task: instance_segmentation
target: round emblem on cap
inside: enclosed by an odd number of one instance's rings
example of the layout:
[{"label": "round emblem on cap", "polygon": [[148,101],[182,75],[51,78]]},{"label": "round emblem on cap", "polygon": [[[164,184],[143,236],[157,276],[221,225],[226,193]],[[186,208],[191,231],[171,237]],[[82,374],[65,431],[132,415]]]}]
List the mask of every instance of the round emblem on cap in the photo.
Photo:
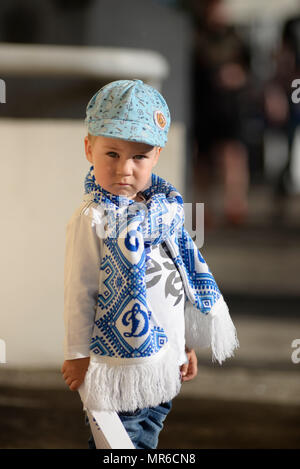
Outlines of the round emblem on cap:
[{"label": "round emblem on cap", "polygon": [[164,126],[165,128],[167,122],[165,117],[163,113],[161,111],[157,110],[154,113],[154,119],[156,124],[159,128],[164,129]]}]

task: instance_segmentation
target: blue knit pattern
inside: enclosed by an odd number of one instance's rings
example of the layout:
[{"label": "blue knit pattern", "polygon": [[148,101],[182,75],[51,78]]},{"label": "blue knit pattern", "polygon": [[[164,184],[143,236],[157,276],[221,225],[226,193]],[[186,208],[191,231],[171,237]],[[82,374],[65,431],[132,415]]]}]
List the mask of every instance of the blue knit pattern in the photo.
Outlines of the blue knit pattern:
[{"label": "blue knit pattern", "polygon": [[152,185],[142,192],[146,200],[145,205],[124,197],[112,194],[102,188],[95,179],[92,165],[85,179],[85,194],[92,194],[92,200],[101,208],[105,207],[109,228],[104,238],[104,247],[101,258],[98,303],[90,349],[95,355],[122,358],[149,357],[157,353],[168,341],[167,334],[147,304],[145,276],[146,272],[146,255],[151,245],[159,244],[164,241],[169,249],[173,260],[181,275],[186,294],[194,306],[199,310],[199,314],[208,314],[214,304],[222,295],[204,259],[184,226],[183,200],[179,192],[169,183],[162,178],[152,173],[151,179]]}]

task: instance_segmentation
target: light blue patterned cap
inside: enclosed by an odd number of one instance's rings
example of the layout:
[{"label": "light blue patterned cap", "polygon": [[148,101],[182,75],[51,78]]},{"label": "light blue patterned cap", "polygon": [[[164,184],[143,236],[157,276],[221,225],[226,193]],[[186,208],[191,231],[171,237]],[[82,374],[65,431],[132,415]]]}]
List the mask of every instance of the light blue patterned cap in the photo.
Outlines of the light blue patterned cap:
[{"label": "light blue patterned cap", "polygon": [[90,134],[96,136],[101,136],[146,143],[153,146],[164,147],[167,141],[167,136],[170,125],[170,113],[166,101],[158,91],[140,80],[121,80],[112,82],[106,85],[102,88],[92,97],[87,106],[85,123]]}]

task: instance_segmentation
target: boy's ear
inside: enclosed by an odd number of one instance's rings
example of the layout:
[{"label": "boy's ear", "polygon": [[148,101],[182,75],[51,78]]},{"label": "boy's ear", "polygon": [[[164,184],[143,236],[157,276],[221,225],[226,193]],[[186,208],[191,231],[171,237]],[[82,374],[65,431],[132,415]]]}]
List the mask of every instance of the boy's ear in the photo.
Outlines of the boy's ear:
[{"label": "boy's ear", "polygon": [[159,157],[160,154],[162,149],[161,147],[156,147],[156,152],[154,164],[153,166],[155,166],[157,164]]},{"label": "boy's ear", "polygon": [[90,163],[93,163],[92,155],[91,150],[91,143],[87,135],[84,139],[85,150],[85,154],[87,159]]}]

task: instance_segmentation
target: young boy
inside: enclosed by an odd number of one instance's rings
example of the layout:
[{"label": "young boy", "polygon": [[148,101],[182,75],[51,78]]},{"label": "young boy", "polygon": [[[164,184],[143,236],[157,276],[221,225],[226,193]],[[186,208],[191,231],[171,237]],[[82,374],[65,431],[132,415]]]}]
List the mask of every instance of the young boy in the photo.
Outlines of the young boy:
[{"label": "young boy", "polygon": [[84,406],[90,410],[112,410],[117,412],[136,449],[156,448],[163,422],[171,408],[173,398],[179,393],[182,382],[193,379],[197,373],[197,360],[194,348],[212,345],[213,358],[221,362],[232,354],[238,344],[235,329],[222,296],[203,258],[184,228],[183,200],[178,192],[171,184],[152,173],[167,139],[170,117],[168,106],[160,93],[140,80],[120,80],[106,85],[93,96],[87,107],[88,135],[85,139],[85,151],[87,159],[92,165],[86,178],[84,200],[67,225],[65,269],[65,359],[62,369],[63,377],[71,390],[80,389]]}]

